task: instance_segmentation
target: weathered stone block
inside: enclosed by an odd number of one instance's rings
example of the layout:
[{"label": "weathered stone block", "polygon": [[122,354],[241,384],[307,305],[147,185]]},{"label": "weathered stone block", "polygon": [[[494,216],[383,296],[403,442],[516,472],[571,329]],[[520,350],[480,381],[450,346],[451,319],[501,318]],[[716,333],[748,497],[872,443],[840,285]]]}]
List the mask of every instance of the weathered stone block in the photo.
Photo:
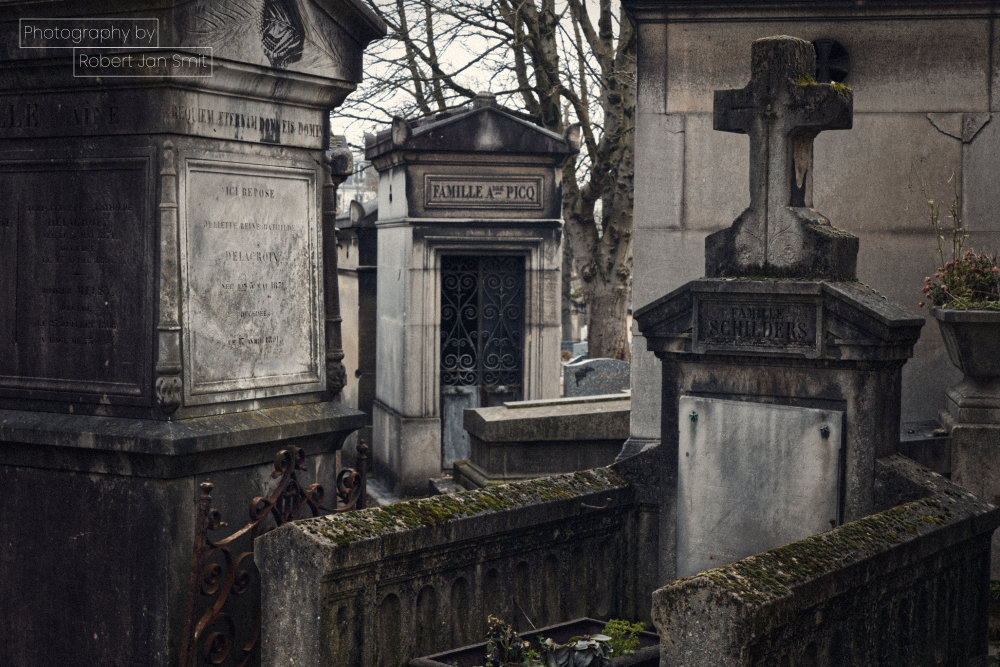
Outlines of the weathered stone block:
[{"label": "weathered stone block", "polygon": [[465,410],[464,425],[470,440],[469,461],[456,464],[455,476],[458,483],[471,488],[497,481],[540,476],[593,468],[610,464],[621,450],[629,429],[630,401],[627,395],[565,398],[539,401],[508,402],[502,406]]},{"label": "weathered stone block", "polygon": [[[880,16],[865,16],[864,9],[846,9],[837,3],[814,3],[799,15],[799,20],[788,20],[789,8],[763,7],[703,7],[713,3],[691,3],[685,8],[665,8],[674,19],[690,18],[687,12],[697,13],[696,21],[667,21],[668,64],[667,97],[669,113],[710,112],[714,90],[741,86],[748,73],[744,48],[754,40],[771,35],[793,35],[809,41],[827,37],[845,45],[852,57],[848,82],[858,94],[857,113],[905,113],[915,109],[946,112],[988,109],[990,34],[986,3],[979,4],[980,17],[947,17],[952,9],[941,6],[920,8],[913,13],[934,17],[934,30],[928,30],[925,19],[888,12]],[[767,14],[772,21],[742,20]],[[944,52],[938,46],[944,42],[952,46]]]},{"label": "weathered stone block", "polygon": [[645,615],[637,589],[637,553],[631,549],[636,511],[626,479],[609,469],[602,469],[411,501],[283,526],[258,539],[255,555],[264,581],[263,664],[286,662],[326,665],[404,664],[410,658],[475,642],[482,637],[488,613],[513,620],[523,610],[538,626],[582,616]]},{"label": "weathered stone block", "polygon": [[987,656],[987,592],[989,536],[1000,523],[999,509],[900,456],[878,461],[880,483],[909,495],[921,486],[924,496],[823,533],[668,585],[653,594],[653,617],[661,638],[661,663],[698,667],[806,662],[831,665],[874,664],[878,662],[984,664]]}]

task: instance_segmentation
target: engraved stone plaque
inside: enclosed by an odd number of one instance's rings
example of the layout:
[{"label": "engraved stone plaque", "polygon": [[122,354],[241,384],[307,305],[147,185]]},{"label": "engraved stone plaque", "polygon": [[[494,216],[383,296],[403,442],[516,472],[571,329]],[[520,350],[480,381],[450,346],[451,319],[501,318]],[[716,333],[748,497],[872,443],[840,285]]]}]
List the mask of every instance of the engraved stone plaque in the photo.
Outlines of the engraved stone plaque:
[{"label": "engraved stone plaque", "polygon": [[82,392],[94,395],[137,396],[144,393],[149,366],[150,294],[148,264],[151,255],[148,207],[150,172],[149,154],[69,160],[52,159],[5,160],[0,168],[0,269],[0,301],[0,386],[8,388]]},{"label": "engraved stone plaque", "polygon": [[807,357],[819,356],[820,348],[818,337],[820,310],[817,304],[746,298],[714,299],[698,298],[696,302],[695,328],[693,346],[694,352],[721,351],[769,352],[800,354]]},{"label": "engraved stone plaque", "polygon": [[183,254],[185,275],[186,393],[190,404],[214,401],[208,394],[235,392],[235,397],[256,397],[301,391],[306,383],[321,389],[320,303],[316,186],[315,173],[311,170],[215,161],[187,160],[185,172],[183,230]]},{"label": "engraved stone plaque", "polygon": [[42,97],[27,95],[9,95],[0,104],[0,138],[25,138],[55,136],[90,136],[98,132],[106,135],[155,133],[162,130],[214,139],[234,139],[275,145],[321,148],[324,126],[316,120],[314,111],[268,101],[190,93],[182,97],[155,90],[103,89],[98,93],[84,93],[79,91],[52,93]]},{"label": "engraved stone plaque", "polygon": [[840,522],[841,449],[844,412],[839,411],[687,396],[679,399],[678,495],[677,502],[677,577],[683,577],[828,530]]},{"label": "engraved stone plaque", "polygon": [[542,179],[538,177],[498,177],[493,178],[433,175],[428,174],[424,178],[425,204],[426,208],[470,208],[525,209],[540,209],[542,205]]}]

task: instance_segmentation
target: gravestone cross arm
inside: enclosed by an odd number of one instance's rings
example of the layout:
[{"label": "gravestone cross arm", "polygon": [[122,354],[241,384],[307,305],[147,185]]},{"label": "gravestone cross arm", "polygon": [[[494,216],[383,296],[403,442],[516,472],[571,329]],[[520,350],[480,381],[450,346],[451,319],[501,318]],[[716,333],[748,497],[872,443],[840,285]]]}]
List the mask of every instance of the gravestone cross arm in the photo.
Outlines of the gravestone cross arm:
[{"label": "gravestone cross arm", "polygon": [[750,135],[750,205],[730,227],[706,239],[706,268],[709,276],[754,274],[842,279],[853,279],[858,239],[832,227],[828,220],[812,209],[813,139],[823,130],[852,128],[852,92],[842,85],[816,83],[812,75],[815,70],[815,52],[810,42],[783,36],[756,40],[752,46],[752,77],[744,89],[715,91],[714,105],[714,129]]}]

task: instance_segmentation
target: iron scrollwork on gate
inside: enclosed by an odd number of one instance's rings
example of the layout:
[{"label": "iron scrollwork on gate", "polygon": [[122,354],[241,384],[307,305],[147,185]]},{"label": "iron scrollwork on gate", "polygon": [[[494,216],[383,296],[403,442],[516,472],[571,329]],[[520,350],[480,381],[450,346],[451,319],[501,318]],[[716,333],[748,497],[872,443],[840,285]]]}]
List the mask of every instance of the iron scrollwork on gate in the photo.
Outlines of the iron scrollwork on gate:
[{"label": "iron scrollwork on gate", "polygon": [[442,256],[441,261],[442,290],[441,329],[441,386],[479,386],[481,391],[520,394],[522,381],[522,360],[524,316],[524,256]]},{"label": "iron scrollwork on gate", "polygon": [[292,446],[277,452],[271,477],[280,480],[270,496],[253,498],[250,510],[250,522],[224,539],[212,540],[210,533],[226,526],[219,512],[211,507],[214,485],[210,482],[202,482],[195,526],[195,537],[188,591],[188,605],[181,651],[181,666],[233,664],[243,666],[258,663],[261,622],[259,588],[254,586],[258,576],[253,560],[253,542],[257,537],[282,524],[301,518],[306,510],[315,516],[363,508],[365,503],[368,445],[360,443],[355,468],[342,469],[336,477],[335,507],[324,506],[325,489],[317,483],[302,487],[295,471],[305,470],[305,454],[300,448]]}]

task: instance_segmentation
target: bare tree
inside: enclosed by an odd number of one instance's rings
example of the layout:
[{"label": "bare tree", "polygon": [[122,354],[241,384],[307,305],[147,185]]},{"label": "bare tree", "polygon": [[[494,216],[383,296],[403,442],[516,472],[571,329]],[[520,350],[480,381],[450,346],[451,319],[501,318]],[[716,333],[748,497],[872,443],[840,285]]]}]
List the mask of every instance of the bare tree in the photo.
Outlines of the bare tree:
[{"label": "bare tree", "polygon": [[490,90],[507,109],[557,134],[573,123],[581,123],[581,157],[563,167],[563,211],[565,234],[588,309],[588,333],[590,356],[629,359],[630,353],[625,324],[631,293],[635,83],[635,38],[632,25],[616,3],[603,0],[367,0],[389,27],[389,36],[367,52],[366,81],[337,114],[364,122],[386,122],[394,115],[433,114],[471,101],[478,90]]}]

